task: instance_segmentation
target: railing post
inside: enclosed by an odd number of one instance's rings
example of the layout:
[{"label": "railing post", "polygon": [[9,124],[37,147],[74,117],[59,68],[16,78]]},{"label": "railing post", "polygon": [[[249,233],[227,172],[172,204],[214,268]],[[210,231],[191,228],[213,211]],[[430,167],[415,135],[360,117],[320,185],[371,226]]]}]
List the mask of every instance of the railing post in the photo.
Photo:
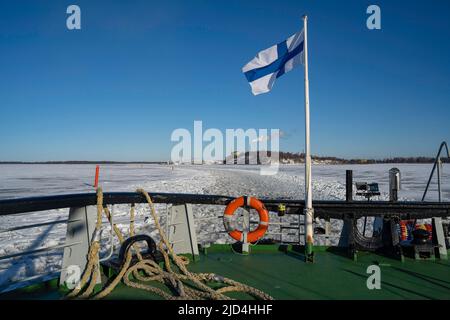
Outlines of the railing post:
[{"label": "railing post", "polygon": [[398,192],[400,189],[401,183],[400,181],[401,177],[400,170],[397,168],[391,168],[389,171],[389,200],[393,202],[399,201],[398,200]]},{"label": "railing post", "polygon": [[353,183],[352,170],[346,170],[346,200],[347,202],[351,202],[353,199]]},{"label": "railing post", "polygon": [[437,166],[437,173],[438,191],[438,201],[441,202],[441,168],[442,164],[441,159],[442,158],[438,157]]},{"label": "railing post", "polygon": [[[344,217],[343,222],[343,226],[341,232],[340,239],[339,237],[338,247],[348,247],[349,245],[349,239],[351,232],[352,227],[353,228],[353,220],[346,217]],[[352,202],[353,200],[353,171],[351,170],[346,170],[346,202]]]},{"label": "railing post", "polygon": [[[438,165],[438,162],[440,162],[440,155],[442,151],[443,147],[444,149],[444,146],[447,152],[447,157],[450,158],[450,153],[446,142],[445,141],[441,143],[441,144],[435,159],[432,170],[430,175],[424,192],[422,197],[422,201],[424,201],[430,184],[434,173],[434,171]],[[438,181],[438,184],[440,184],[440,181]],[[439,176],[438,179],[440,179]]]}]

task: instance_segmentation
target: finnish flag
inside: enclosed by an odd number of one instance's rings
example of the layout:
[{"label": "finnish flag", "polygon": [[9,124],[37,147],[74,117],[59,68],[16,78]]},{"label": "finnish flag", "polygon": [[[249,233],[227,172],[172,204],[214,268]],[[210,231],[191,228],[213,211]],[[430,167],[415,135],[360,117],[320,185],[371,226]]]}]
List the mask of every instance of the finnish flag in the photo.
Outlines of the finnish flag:
[{"label": "finnish flag", "polygon": [[276,79],[290,71],[296,66],[300,64],[304,64],[304,30],[303,30],[289,37],[288,39],[280,43],[258,53],[257,56],[244,66],[242,70],[246,77],[251,87],[253,95],[256,95],[270,91]]}]

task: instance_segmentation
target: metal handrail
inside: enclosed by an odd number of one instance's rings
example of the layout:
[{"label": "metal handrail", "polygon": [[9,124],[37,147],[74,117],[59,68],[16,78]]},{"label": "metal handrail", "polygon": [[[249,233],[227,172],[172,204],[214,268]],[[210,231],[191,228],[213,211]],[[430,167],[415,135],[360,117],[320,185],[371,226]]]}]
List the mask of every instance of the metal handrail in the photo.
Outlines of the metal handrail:
[{"label": "metal handrail", "polygon": [[66,219],[62,220],[58,220],[40,223],[28,225],[19,226],[10,228],[2,229],[0,229],[0,233],[12,232],[15,231],[27,229],[40,227],[49,225],[53,225],[66,223],[69,221]]},{"label": "metal handrail", "polygon": [[450,155],[448,147],[446,142],[444,141],[443,141],[440,146],[437,155],[436,155],[434,164],[425,189],[424,193],[422,197],[423,202],[425,198],[430,184],[435,170],[437,166],[438,176],[438,197],[440,203],[441,201],[441,190],[440,171],[440,167],[439,169],[440,161],[440,156],[443,148],[445,147],[445,148],[447,152],[447,157],[450,158]]},{"label": "metal handrail", "polygon": [[[342,219],[349,214],[355,217],[387,215],[393,214],[411,219],[415,217],[421,218],[450,216],[450,202],[400,201],[396,202],[382,201],[354,201],[350,202],[335,200],[317,200],[313,202],[315,210],[315,216],[319,218],[331,218]],[[0,200],[0,215],[10,215],[22,213],[64,208],[94,206],[96,205],[96,193],[91,193],[62,195],[16,199]],[[189,203],[194,204],[215,205],[224,206],[234,199],[234,197],[215,195],[182,194],[174,193],[149,193],[154,203],[163,203],[176,205]],[[279,205],[283,204],[286,208],[286,214],[303,215],[304,200],[280,199],[260,199],[268,210],[277,212]],[[104,194],[104,205],[139,203],[147,203],[146,199],[140,193],[128,192],[113,192]]]},{"label": "metal handrail", "polygon": [[[62,244],[54,246],[44,247],[32,250],[15,253],[14,254],[2,255],[0,256],[0,260],[7,260],[15,257],[19,257],[27,255],[30,255],[42,252],[60,249],[61,248],[69,247],[80,243],[73,243],[68,245]],[[20,226],[9,228],[4,229],[0,229],[0,233],[4,233],[22,230],[35,228],[48,225],[53,225],[66,223],[70,220],[65,219],[63,220],[58,220],[40,223]]]},{"label": "metal handrail", "polygon": [[[14,253],[0,256],[0,261],[4,260],[8,260],[12,258],[20,257],[55,250],[62,249],[67,247],[71,247],[75,245],[81,244],[81,242],[76,242],[68,244],[60,244],[52,246],[47,247],[43,247],[31,250]],[[0,229],[0,233],[4,233],[9,232],[27,229],[37,228],[42,226],[59,224],[76,221],[78,220],[73,220],[65,219],[63,220],[58,220],[34,224],[25,225],[21,226],[3,229]],[[11,286],[37,279],[38,278],[46,276],[50,274],[58,274],[63,270],[61,269],[56,272],[52,272],[48,274],[43,274],[37,275],[30,277],[11,283],[9,283],[5,286],[0,286],[0,292],[4,292],[5,288],[11,287]],[[110,259],[113,254],[114,250],[113,241],[114,234],[113,229],[113,206],[110,211],[110,228],[111,226],[110,238],[111,248],[109,254],[105,257],[100,259],[99,262],[102,262]]]},{"label": "metal handrail", "polygon": [[[53,246],[45,247],[40,248],[32,250],[15,253],[14,254],[2,255],[0,256],[0,260],[7,260],[15,257],[19,257],[27,255],[30,255],[42,252],[60,249],[62,248],[69,247],[82,243],[80,242],[76,242],[69,244],[61,244]],[[69,222],[78,221],[76,220],[71,220],[66,219],[62,220],[58,220],[46,222],[35,224],[26,225],[3,229],[0,229],[0,233],[12,232],[15,231],[35,228],[43,226],[50,225],[61,224]],[[111,216],[110,225],[111,229],[110,236],[111,248],[109,254],[105,257],[98,260],[101,262],[108,260],[113,254],[114,250],[114,246],[112,245],[113,241],[114,234],[113,229],[113,210],[111,210]]]},{"label": "metal handrail", "polygon": [[0,256],[0,260],[6,260],[12,258],[26,255],[30,255],[42,252],[60,249],[76,245],[81,244],[81,242],[74,242],[76,243],[65,244],[61,244],[53,246],[40,248],[32,250],[6,255]]}]

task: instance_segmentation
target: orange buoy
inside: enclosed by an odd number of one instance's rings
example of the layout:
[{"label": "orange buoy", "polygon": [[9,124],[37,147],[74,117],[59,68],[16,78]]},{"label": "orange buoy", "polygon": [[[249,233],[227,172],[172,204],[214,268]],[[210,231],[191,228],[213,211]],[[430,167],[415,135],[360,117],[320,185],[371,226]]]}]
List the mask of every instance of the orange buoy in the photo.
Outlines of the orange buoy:
[{"label": "orange buoy", "polygon": [[[266,232],[268,228],[269,222],[269,212],[261,201],[253,197],[247,197],[243,196],[238,198],[237,198],[230,202],[225,209],[223,218],[225,227],[229,234],[232,238],[238,241],[245,242],[255,242],[262,238]],[[258,211],[260,222],[257,228],[247,234],[245,240],[245,232],[232,228],[231,223],[234,212],[240,207],[248,206]]]}]

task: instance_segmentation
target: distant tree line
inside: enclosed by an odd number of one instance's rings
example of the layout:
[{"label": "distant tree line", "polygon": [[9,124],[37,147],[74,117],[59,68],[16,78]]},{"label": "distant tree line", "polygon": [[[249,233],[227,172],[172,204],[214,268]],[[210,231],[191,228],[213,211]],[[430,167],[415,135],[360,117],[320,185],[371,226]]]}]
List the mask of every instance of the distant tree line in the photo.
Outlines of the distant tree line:
[{"label": "distant tree line", "polygon": [[84,161],[71,160],[67,161],[0,161],[0,164],[166,164],[169,162],[165,161],[157,161],[153,162],[147,161],[132,161],[128,162],[120,161],[109,161],[105,160],[99,161]]},{"label": "distant tree line", "polygon": [[[346,159],[328,156],[317,156],[313,155],[312,160],[320,162],[324,162],[334,164],[369,164],[392,163],[432,163],[436,160],[431,157],[398,157],[379,159]],[[262,164],[258,152],[246,152],[242,155],[234,154],[227,157],[224,161],[224,164],[228,158],[229,163],[234,157],[234,163],[238,163],[238,157],[246,164],[255,163],[255,158],[257,164]],[[304,163],[305,157],[304,153],[283,152],[279,152],[279,156],[280,162],[289,161],[296,163]],[[450,163],[450,158],[441,158],[443,163]],[[271,157],[272,156],[272,152],[268,151],[266,156]]]},{"label": "distant tree line", "polygon": [[[326,156],[314,156],[313,154],[312,158],[313,160],[322,161],[328,161],[333,163],[342,164],[366,164],[389,163],[433,163],[436,159],[432,157],[425,157],[421,156],[417,157],[398,157],[379,159],[346,159],[334,157]],[[306,155],[302,153],[280,152],[280,159],[291,159],[295,162],[304,162],[305,156]],[[442,163],[450,163],[450,158],[441,158]]]},{"label": "distant tree line", "polygon": [[[334,164],[367,164],[390,163],[432,163],[436,160],[431,157],[398,157],[379,159],[346,159],[328,156],[317,156],[313,155],[312,158],[314,161],[323,162]],[[112,161],[104,160],[98,161],[71,160],[67,161],[0,161],[0,164],[174,164],[170,161]],[[232,162],[239,163],[238,158],[246,164],[254,164],[252,163],[262,164],[259,154],[256,152],[246,152],[240,155],[236,153],[227,157],[222,163],[226,163],[227,159]],[[305,155],[304,153],[283,152],[279,152],[279,158],[281,162],[286,161],[290,161],[296,163],[304,163]],[[450,163],[450,158],[446,158],[442,157],[441,160],[444,163]],[[272,158],[272,152],[270,151],[266,151],[267,157]],[[273,156],[276,157],[276,153]]]}]

